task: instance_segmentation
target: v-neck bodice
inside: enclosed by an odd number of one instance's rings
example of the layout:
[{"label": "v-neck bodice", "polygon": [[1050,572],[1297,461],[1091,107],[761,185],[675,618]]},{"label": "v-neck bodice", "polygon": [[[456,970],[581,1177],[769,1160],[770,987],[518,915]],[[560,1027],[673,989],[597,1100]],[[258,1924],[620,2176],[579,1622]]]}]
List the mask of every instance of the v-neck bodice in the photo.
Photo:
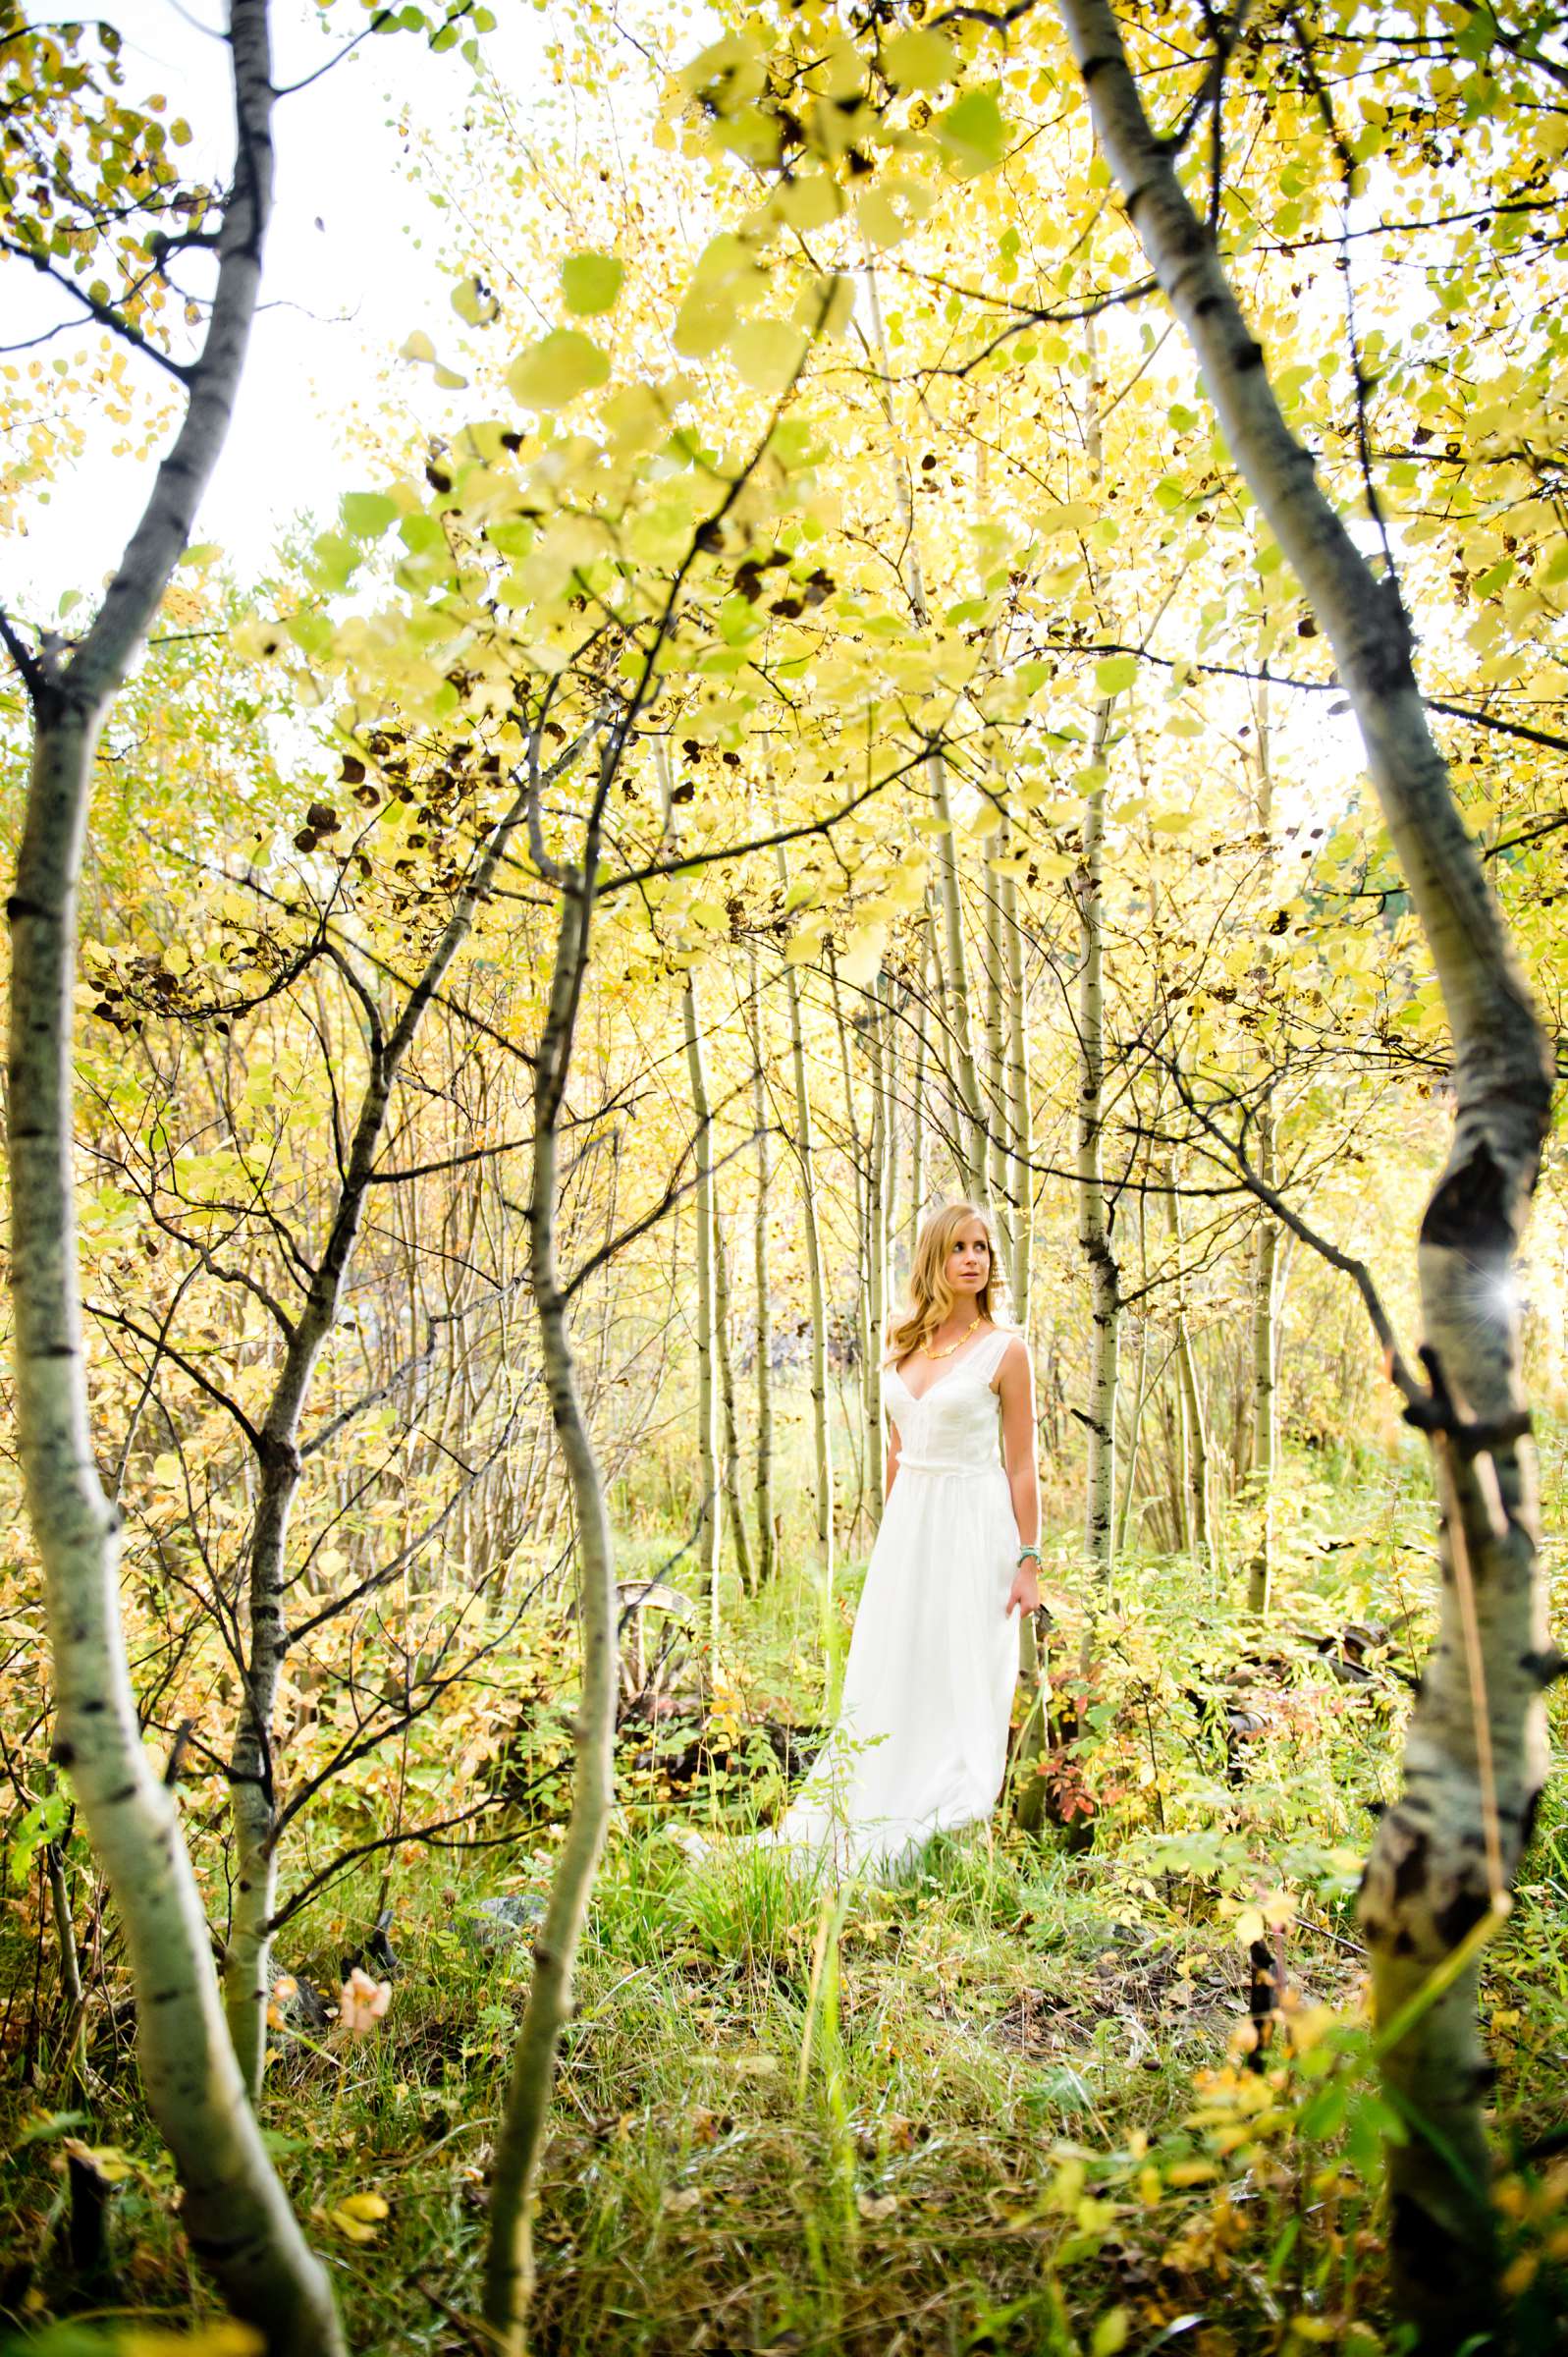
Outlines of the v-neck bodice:
[{"label": "v-neck bodice", "polygon": [[888,1407],[899,1438],[899,1471],[986,1474],[1001,1471],[998,1398],[990,1386],[1012,1336],[1007,1330],[997,1330],[964,1354],[955,1366],[940,1375],[917,1398],[895,1367],[885,1374]]}]

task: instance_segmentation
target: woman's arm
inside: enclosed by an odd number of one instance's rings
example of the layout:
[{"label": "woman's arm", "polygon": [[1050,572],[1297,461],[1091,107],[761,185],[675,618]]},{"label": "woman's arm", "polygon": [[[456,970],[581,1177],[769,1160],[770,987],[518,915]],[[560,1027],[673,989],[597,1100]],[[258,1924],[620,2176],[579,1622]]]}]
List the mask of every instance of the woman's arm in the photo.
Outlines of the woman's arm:
[{"label": "woman's arm", "polygon": [[[1022,1336],[1014,1338],[1003,1354],[997,1387],[1000,1398],[1002,1447],[1020,1548],[1038,1545],[1040,1516],[1037,1460],[1037,1432],[1031,1363]],[[1038,1564],[1033,1557],[1021,1558],[1007,1600],[1006,1610],[1035,1611],[1040,1603]]]},{"label": "woman's arm", "polygon": [[885,1480],[884,1501],[891,1495],[900,1458],[900,1443],[897,1429],[889,1419],[889,1445]]}]

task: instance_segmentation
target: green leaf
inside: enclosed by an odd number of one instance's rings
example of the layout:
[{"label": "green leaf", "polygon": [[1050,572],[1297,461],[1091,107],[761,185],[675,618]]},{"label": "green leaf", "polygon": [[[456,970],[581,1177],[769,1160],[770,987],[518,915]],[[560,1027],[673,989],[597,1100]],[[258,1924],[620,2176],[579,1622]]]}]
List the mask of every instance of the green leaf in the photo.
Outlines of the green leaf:
[{"label": "green leaf", "polygon": [[576,330],[559,329],[523,351],[509,372],[507,382],[510,393],[520,405],[539,410],[554,410],[608,381],[611,365],[605,353],[588,338]]},{"label": "green leaf", "polygon": [[610,310],[619,299],[624,279],[624,264],[614,255],[589,250],[567,257],[562,261],[560,271],[563,290],[568,308],[578,315],[593,315]]},{"label": "green leaf", "polygon": [[935,89],[956,78],[957,58],[952,46],[937,32],[912,27],[888,40],[882,52],[882,65],[889,82],[897,88],[922,91]]},{"label": "green leaf", "polygon": [[1097,692],[1104,696],[1112,696],[1132,686],[1137,679],[1139,667],[1137,655],[1119,654],[1103,659],[1097,664],[1095,676]]},{"label": "green leaf", "polygon": [[956,177],[969,178],[994,168],[1001,161],[1006,141],[1006,127],[996,98],[987,92],[973,91],[958,100],[939,119],[936,129],[945,164]]},{"label": "green leaf", "polygon": [[340,590],[346,587],[359,559],[360,551],[351,540],[336,534],[322,534],[313,543],[313,573],[322,586],[329,590]]},{"label": "green leaf", "polygon": [[475,276],[463,278],[454,289],[451,299],[453,310],[466,323],[475,327],[491,324],[498,315],[500,306],[496,297]]},{"label": "green leaf", "polygon": [[396,502],[386,494],[371,492],[350,492],[342,500],[343,521],[347,531],[357,536],[372,537],[379,534],[397,520],[399,512]]},{"label": "green leaf", "polygon": [[784,392],[801,364],[806,340],[800,329],[784,320],[766,317],[738,324],[728,341],[737,370],[744,382],[760,393],[775,395]]}]

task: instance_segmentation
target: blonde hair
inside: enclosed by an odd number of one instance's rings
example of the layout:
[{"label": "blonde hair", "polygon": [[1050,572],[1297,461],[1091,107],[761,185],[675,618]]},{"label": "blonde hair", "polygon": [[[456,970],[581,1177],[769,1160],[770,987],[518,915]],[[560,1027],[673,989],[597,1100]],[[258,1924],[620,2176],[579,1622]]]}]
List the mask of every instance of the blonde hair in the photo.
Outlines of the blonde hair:
[{"label": "blonde hair", "polygon": [[1001,1280],[999,1272],[995,1227],[986,1209],[965,1199],[940,1205],[926,1216],[919,1229],[911,1264],[906,1304],[889,1326],[886,1362],[897,1362],[925,1344],[952,1311],[956,1298],[946,1278],[946,1263],[959,1228],[976,1219],[984,1226],[991,1251],[991,1274],[975,1298],[976,1311],[989,1322],[1000,1323]]}]

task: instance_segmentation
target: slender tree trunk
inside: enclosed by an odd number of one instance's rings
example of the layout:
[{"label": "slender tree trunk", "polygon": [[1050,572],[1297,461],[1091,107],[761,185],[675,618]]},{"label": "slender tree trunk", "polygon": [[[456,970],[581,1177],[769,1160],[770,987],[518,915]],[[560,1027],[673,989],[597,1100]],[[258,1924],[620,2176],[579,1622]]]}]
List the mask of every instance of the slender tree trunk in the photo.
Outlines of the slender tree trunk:
[{"label": "slender tree trunk", "polygon": [[868,1039],[871,1069],[872,1107],[866,1198],[867,1318],[867,1349],[863,1395],[867,1459],[867,1484],[874,1525],[879,1523],[883,1505],[886,1453],[883,1430],[882,1356],[887,1316],[888,1200],[888,1163],[891,1123],[887,1064],[890,1048],[890,1021],[887,1009],[885,977],[878,976]]},{"label": "slender tree trunk", "polygon": [[[811,1395],[816,1493],[816,1542],[818,1562],[831,1597],[834,1574],[835,1528],[832,1446],[828,1382],[828,1315],[820,1231],[817,1217],[815,1155],[800,995],[795,968],[786,964],[784,973],[795,1099],[795,1153],[800,1185],[807,1267],[808,1301],[811,1331]],[[787,877],[781,851],[781,874]]]},{"label": "slender tree trunk", "polygon": [[753,1234],[753,1264],[756,1350],[756,1426],[754,1503],[757,1524],[757,1585],[769,1583],[776,1569],[773,1482],[773,1380],[769,1229],[772,1178],[772,1135],[766,1090],[766,1015],[755,945],[749,952],[751,1043],[753,1055],[753,1116],[757,1138],[757,1166]]},{"label": "slender tree trunk", "polygon": [[1553,1064],[1480,856],[1456,807],[1413,672],[1413,633],[1394,580],[1375,573],[1317,481],[1312,460],[1291,435],[1212,237],[1183,194],[1169,149],[1151,129],[1108,0],[1057,0],[1110,170],[1158,278],[1195,352],[1225,441],[1325,631],[1362,730],[1370,772],[1436,970],[1454,1039],[1455,1126],[1447,1162],[1422,1221],[1417,1259],[1426,1334],[1426,1388],[1396,1361],[1411,1417],[1431,1435],[1439,1511],[1439,1629],[1407,1730],[1402,1795],[1380,1820],[1363,1883],[1360,1915],[1371,1955],[1385,2086],[1408,2130],[1389,2150],[1390,2254],[1397,2304],[1427,2350],[1448,2349],[1496,2327],[1495,2229],[1483,2104],[1489,2077],[1475,2019],[1478,1946],[1502,1918],[1546,1772],[1544,1684],[1559,1665],[1547,1642],[1537,1475],[1520,1374],[1518,1293],[1512,1277],[1549,1119]]},{"label": "slender tree trunk", "polygon": [[697,1464],[702,1517],[698,1556],[710,1610],[710,1641],[717,1654],[721,1631],[721,1577],[723,1496],[717,1414],[715,1317],[716,1298],[711,1119],[694,985],[689,974],[681,998],[683,1031],[695,1126],[694,1234],[697,1304]]},{"label": "slender tree trunk", "polygon": [[915,1047],[912,1081],[909,1237],[911,1255],[924,1214],[927,1183],[925,1101],[930,1061],[928,988],[931,961],[929,944],[923,928],[919,969]]},{"label": "slender tree trunk", "polygon": [[[1251,1493],[1258,1519],[1255,1550],[1249,1565],[1248,1611],[1262,1617],[1268,1615],[1271,1601],[1274,1549],[1274,1481],[1276,1451],[1275,1374],[1277,1357],[1277,1274],[1278,1229],[1271,1213],[1261,1209],[1254,1247],[1252,1340]],[[1255,701],[1258,771],[1256,818],[1267,870],[1273,873],[1270,686],[1266,668]],[[1258,1116],[1257,1164],[1260,1176],[1271,1188],[1275,1187],[1275,1114],[1271,1082],[1265,1094]],[[1260,944],[1266,961],[1270,961],[1271,943]]]},{"label": "slender tree trunk", "polygon": [[516,2042],[495,2159],[483,2296],[483,2318],[501,2357],[522,2357],[535,2276],[532,2211],[544,2148],[559,2040],[570,2012],[574,1964],[614,1798],[614,1741],[617,1681],[616,1583],[613,1541],[604,1484],[580,1401],[557,1255],[559,1129],[591,937],[598,833],[590,824],[581,869],[565,879],[550,1003],[536,1069],[532,1174],[528,1209],[530,1277],[553,1419],[567,1466],[574,1511],[582,1663],[572,1805],[534,1956],[534,1971]]},{"label": "slender tree trunk", "polygon": [[[986,1173],[986,1131],[974,1044],[970,988],[962,920],[961,875],[952,816],[946,764],[940,750],[933,750],[924,766],[936,815],[942,824],[936,839],[936,877],[946,944],[946,980],[950,1003],[950,1058],[959,1097],[956,1143],[961,1182],[971,1197],[982,1193]],[[919,628],[930,622],[908,465],[890,391],[891,368],[875,269],[868,262],[865,274],[873,335],[880,362],[879,395],[890,434],[892,486],[903,537],[902,576],[911,612]]]},{"label": "slender tree trunk", "polygon": [[[852,1027],[845,1021],[837,963],[830,947],[828,964],[835,1026],[839,1049],[856,1251],[854,1299],[855,1303],[857,1369],[861,1431],[869,1430],[872,1391],[872,1334],[870,1316],[870,1232],[868,1201],[871,1185],[869,1157],[864,1149],[856,1102],[851,1047]],[[880,1499],[881,1469],[873,1470],[869,1454],[865,1456],[866,1474],[858,1482],[854,1512],[847,1517],[846,1530],[852,1534],[858,1527],[861,1501],[868,1497],[873,1479]]]},{"label": "slender tree trunk", "polygon": [[[1096,783],[1087,795],[1082,831],[1082,856],[1075,882],[1079,926],[1077,1020],[1080,1070],[1077,1135],[1078,1233],[1090,1279],[1091,1337],[1087,1429],[1085,1546],[1092,1580],[1102,1597],[1109,1592],[1114,1566],[1115,1515],[1115,1454],[1120,1304],[1119,1274],[1112,1247],[1103,1164],[1103,1105],[1105,1084],[1104,981],[1103,977],[1105,788]],[[1085,428],[1091,477],[1098,491],[1102,478],[1098,361],[1093,320],[1084,322],[1089,364]],[[1089,765],[1098,775],[1103,769],[1109,732],[1112,698],[1103,695],[1096,704]]]},{"label": "slender tree trunk", "polygon": [[1139,1334],[1138,1371],[1128,1430],[1117,1539],[1118,1555],[1124,1555],[1128,1547],[1144,1414],[1148,1392],[1149,1319],[1146,1311],[1138,1320]]},{"label": "slender tree trunk", "polygon": [[45,1870],[59,1955],[61,1986],[68,2009],[74,2014],[83,2001],[79,1949],[71,1905],[69,1886],[61,1843],[52,1840],[45,1849]]},{"label": "slender tree trunk", "polygon": [[724,1231],[722,1190],[717,1172],[712,1174],[714,1306],[714,1339],[722,1431],[723,1485],[738,1573],[747,1594],[756,1594],[757,1578],[741,1501],[739,1433],[732,1349],[732,1302],[728,1249]]},{"label": "slender tree trunk", "polygon": [[[1004,1276],[1009,1294],[1016,1303],[1017,1282],[1014,1210],[1010,1183],[1012,1164],[1007,1076],[1006,961],[1000,877],[993,873],[984,891],[986,1011],[985,1037],[986,1059],[987,1197],[996,1221]],[[1005,851],[1007,837],[1004,829],[998,843]]]},{"label": "slender tree trunk", "polygon": [[1170,1235],[1175,1257],[1174,1370],[1181,1397],[1185,1497],[1183,1519],[1189,1553],[1208,1563],[1211,1552],[1211,1479],[1209,1435],[1204,1396],[1189,1323],[1184,1263],[1185,1240],[1174,1167],[1167,1174],[1167,1201]]},{"label": "slender tree trunk", "polygon": [[76,904],[98,732],[160,603],[228,431],[254,313],[272,188],[271,72],[265,0],[232,0],[229,33],[237,121],[236,178],[218,238],[218,280],[204,345],[189,372],[189,407],[87,636],[65,664],[11,646],[32,706],[35,729],[31,775],[13,893],[9,1123],[18,1430],[28,1510],[42,1565],[56,1710],[55,1760],[66,1772],[124,1926],[137,2009],[138,2056],[147,2104],[172,2151],[184,2191],[183,2222],[195,2258],[210,2269],[233,2310],[261,2328],[271,2352],[337,2353],[343,2346],[328,2277],[302,2239],[263,2145],[224,2024],[203,1908],[181,1835],[173,1794],[157,1776],[141,1738],[119,1611],[120,1513],[102,1493],[92,1453],[83,1351],[73,1170],[73,1022],[77,965]]},{"label": "slender tree trunk", "polygon": [[1020,1830],[1029,1835],[1038,1834],[1045,1819],[1046,1783],[1042,1770],[1048,1747],[1050,1693],[1045,1662],[1033,1614],[1020,1614],[1020,1678],[1026,1698],[1026,1714],[1018,1735],[1013,1762],[1013,1817]]},{"label": "slender tree trunk", "polygon": [[[1278,1227],[1271,1213],[1263,1211],[1258,1224],[1253,1274],[1252,1355],[1252,1489],[1258,1519],[1257,1545],[1249,1566],[1248,1610],[1259,1617],[1267,1616],[1271,1605],[1274,1562],[1274,1479],[1276,1456],[1277,1275]],[[1260,1114],[1257,1156],[1259,1175],[1271,1188],[1276,1184],[1273,1108],[1267,1103]]]},{"label": "slender tree trunk", "polygon": [[1027,1055],[1027,1021],[1023,934],[1019,919],[1016,879],[1009,875],[1001,879],[1001,904],[1005,945],[1007,1043],[1006,1101],[1011,1151],[1007,1188],[1013,1210],[1013,1306],[1018,1326],[1027,1333],[1032,1305],[1033,1203],[1033,1142],[1031,1094]]}]

